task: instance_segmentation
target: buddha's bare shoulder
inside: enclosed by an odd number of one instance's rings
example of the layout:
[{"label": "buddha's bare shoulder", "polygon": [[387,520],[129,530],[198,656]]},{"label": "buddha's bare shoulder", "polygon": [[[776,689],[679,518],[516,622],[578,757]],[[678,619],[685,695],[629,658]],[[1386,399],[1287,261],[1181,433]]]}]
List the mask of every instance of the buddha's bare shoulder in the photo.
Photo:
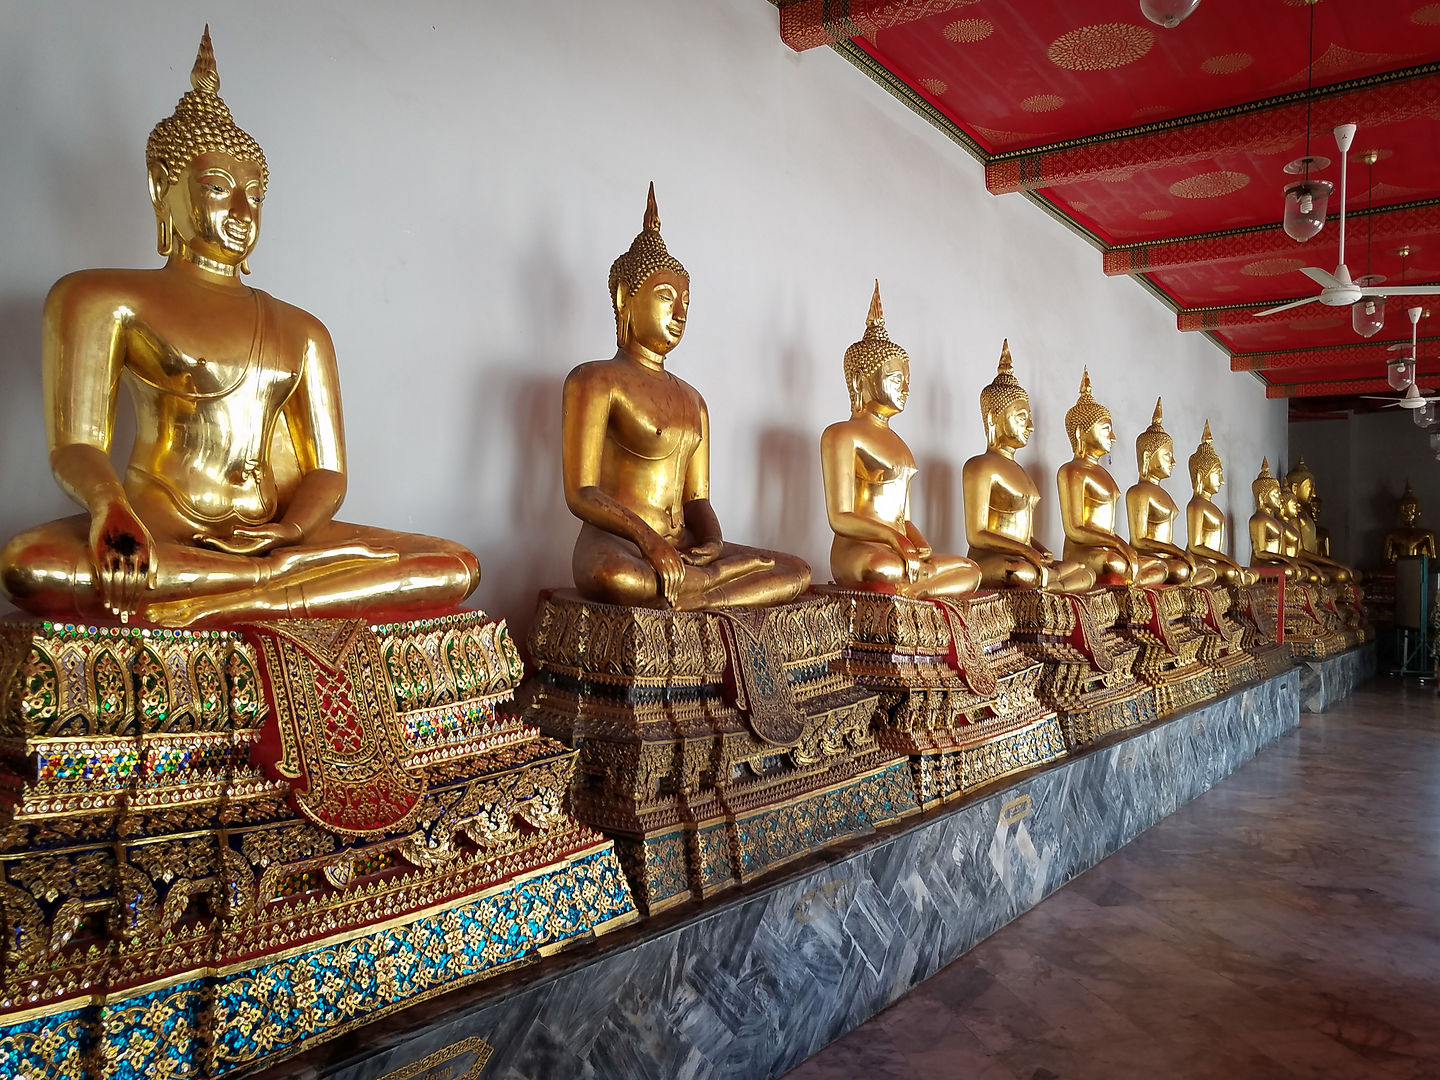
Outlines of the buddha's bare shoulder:
[{"label": "buddha's bare shoulder", "polygon": [[47,306],[82,304],[90,302],[113,302],[119,304],[137,302],[155,294],[159,284],[159,270],[145,270],[130,268],[90,268],[72,272],[58,279],[51,288],[47,297]]},{"label": "buddha's bare shoulder", "polygon": [[307,338],[329,341],[329,331],[318,317],[304,309],[276,298],[260,289],[253,289],[267,309],[271,319],[281,327],[301,333]]}]

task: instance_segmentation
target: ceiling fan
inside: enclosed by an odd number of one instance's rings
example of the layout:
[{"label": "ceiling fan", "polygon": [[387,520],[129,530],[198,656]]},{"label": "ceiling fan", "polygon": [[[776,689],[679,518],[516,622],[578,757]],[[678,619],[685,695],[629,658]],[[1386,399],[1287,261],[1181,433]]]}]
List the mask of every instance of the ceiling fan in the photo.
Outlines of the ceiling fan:
[{"label": "ceiling fan", "polygon": [[1382,400],[1388,403],[1385,407],[1398,407],[1408,410],[1420,409],[1431,403],[1440,400],[1440,396],[1427,396],[1422,393],[1418,385],[1418,379],[1414,373],[1417,355],[1418,334],[1418,322],[1422,312],[1421,307],[1412,307],[1406,310],[1412,326],[1412,337],[1409,360],[1412,373],[1404,394],[1398,399],[1377,395],[1361,395],[1368,400]]},{"label": "ceiling fan", "polygon": [[1333,307],[1348,306],[1365,297],[1376,297],[1394,295],[1440,295],[1440,285],[1422,285],[1379,287],[1362,287],[1354,282],[1345,263],[1346,167],[1347,155],[1356,133],[1356,124],[1342,124],[1333,129],[1341,160],[1341,195],[1339,225],[1339,262],[1333,274],[1317,267],[1305,267],[1300,271],[1322,287],[1318,295],[1290,302],[1253,313],[1257,318],[1317,302]]}]

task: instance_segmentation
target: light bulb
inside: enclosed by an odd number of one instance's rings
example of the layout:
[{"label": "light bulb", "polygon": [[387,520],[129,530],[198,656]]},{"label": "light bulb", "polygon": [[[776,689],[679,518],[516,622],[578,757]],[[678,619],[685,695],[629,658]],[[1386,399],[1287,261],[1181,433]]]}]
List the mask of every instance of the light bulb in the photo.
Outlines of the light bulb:
[{"label": "light bulb", "polygon": [[1326,180],[1311,179],[1289,184],[1284,188],[1285,202],[1283,224],[1285,233],[1296,241],[1304,242],[1318,234],[1325,224],[1328,200],[1334,186]]},{"label": "light bulb", "polygon": [[1416,426],[1422,428],[1426,428],[1430,426],[1434,419],[1434,402],[1426,402],[1422,407],[1412,410],[1412,419]]},{"label": "light bulb", "polygon": [[1145,17],[1152,22],[1168,29],[1176,27],[1198,7],[1200,0],[1140,0],[1140,10]]},{"label": "light bulb", "polygon": [[1385,297],[1375,297],[1363,296],[1352,305],[1352,326],[1355,332],[1362,337],[1370,338],[1384,326]]}]

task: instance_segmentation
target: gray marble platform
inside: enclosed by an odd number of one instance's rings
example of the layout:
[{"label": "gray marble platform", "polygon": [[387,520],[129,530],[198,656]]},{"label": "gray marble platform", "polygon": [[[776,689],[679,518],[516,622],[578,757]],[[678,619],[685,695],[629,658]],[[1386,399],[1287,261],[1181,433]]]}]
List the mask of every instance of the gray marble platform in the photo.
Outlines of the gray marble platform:
[{"label": "gray marble platform", "polygon": [[1221,779],[1298,724],[1300,671],[1295,669],[1043,769],[965,803],[948,805],[704,906],[688,905],[521,972],[410,1009],[324,1045],[265,1074],[305,1080],[416,1080],[549,1080],[557,1077],[685,1080],[776,1077],[884,1007],[991,933]]},{"label": "gray marble platform", "polygon": [[1322,713],[1352,692],[1355,688],[1373,679],[1377,672],[1377,644],[1372,641],[1323,660],[1296,660],[1300,676],[1300,694],[1301,712]]}]

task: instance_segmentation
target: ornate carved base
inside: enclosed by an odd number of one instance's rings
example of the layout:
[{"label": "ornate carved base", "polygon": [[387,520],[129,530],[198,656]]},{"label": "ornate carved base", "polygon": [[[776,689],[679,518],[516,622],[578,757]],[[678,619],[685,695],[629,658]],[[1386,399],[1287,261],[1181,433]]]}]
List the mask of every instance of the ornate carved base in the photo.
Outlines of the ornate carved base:
[{"label": "ornate carved base", "polygon": [[1133,670],[1139,679],[1154,688],[1158,715],[1166,716],[1214,697],[1221,687],[1213,669],[1197,656],[1204,641],[1189,621],[1193,590],[1186,586],[1162,586],[1157,588],[1134,587],[1115,591],[1121,612],[1116,629],[1139,648]]},{"label": "ornate carved base", "polygon": [[948,602],[914,600],[883,593],[826,586],[816,591],[836,599],[848,615],[848,638],[840,669],[867,688],[880,692],[874,727],[879,744],[910,757],[918,802],[927,807],[1028,768],[1058,759],[1066,750],[1057,715],[1036,700],[1043,667],[1009,641],[1014,622],[1006,600],[993,592]]},{"label": "ornate carved base", "polygon": [[0,625],[0,909],[8,934],[0,962],[0,1075],[16,1076],[41,1059],[45,1075],[71,1078],[208,1077],[275,1059],[422,997],[461,985],[636,917],[611,843],[570,819],[563,806],[576,755],[495,709],[512,695],[523,671],[505,627],[474,611],[433,619],[370,628],[358,620],[283,621],[228,630],[187,631],[11,622]]},{"label": "ornate carved base", "polygon": [[[1286,643],[1294,659],[1322,659],[1341,652],[1357,643],[1353,635],[1347,633],[1338,614],[1320,586],[1287,582],[1284,587],[1284,606],[1283,619]],[[1260,583],[1271,618],[1279,618],[1277,583],[1273,578],[1266,578]]]},{"label": "ornate carved base", "polygon": [[1137,679],[1134,670],[1140,647],[1114,630],[1120,618],[1119,601],[1127,590],[1123,589],[1099,588],[1083,594],[1064,594],[1040,590],[1014,590],[1003,593],[1010,606],[1016,628],[1011,638],[1025,654],[1039,660],[1044,668],[1038,695],[1040,700],[1059,714],[1068,749],[1085,747],[1116,732],[1152,722],[1158,715],[1154,688]]},{"label": "ornate carved base", "polygon": [[1244,648],[1245,629],[1232,613],[1233,597],[1223,585],[1188,587],[1186,623],[1199,635],[1201,644],[1196,657],[1216,675],[1217,693],[1230,693],[1263,677],[1255,660]]},{"label": "ornate carved base", "polygon": [[843,837],[857,835],[918,810],[900,755],[877,744],[870,727],[877,696],[834,668],[843,648],[843,618],[837,601],[813,595],[770,608],[679,612],[590,603],[567,590],[543,594],[530,639],[537,688],[525,718],[580,752],[572,796],[577,817],[617,838],[639,906],[651,913],[693,897],[704,897]]},{"label": "ornate carved base", "polygon": [[1293,667],[1293,660],[1287,643],[1278,642],[1274,609],[1273,583],[1263,580],[1251,585],[1224,587],[1231,601],[1230,614],[1241,630],[1241,644],[1252,659],[1260,677],[1266,680]]}]

